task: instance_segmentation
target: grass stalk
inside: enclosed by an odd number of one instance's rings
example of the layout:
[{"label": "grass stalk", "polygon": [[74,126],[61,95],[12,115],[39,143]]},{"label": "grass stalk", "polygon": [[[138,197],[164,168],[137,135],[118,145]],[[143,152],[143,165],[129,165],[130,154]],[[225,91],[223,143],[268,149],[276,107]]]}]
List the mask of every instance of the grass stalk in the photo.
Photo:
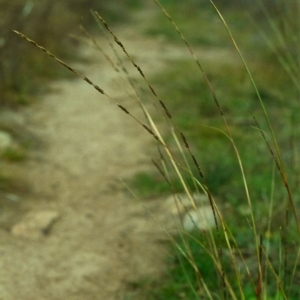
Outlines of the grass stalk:
[{"label": "grass stalk", "polygon": [[218,9],[212,0],[210,0],[213,7],[217,13],[228,33],[233,44],[241,59],[249,77],[251,82],[259,101],[261,106],[270,131],[275,148],[276,157],[279,163],[279,167],[280,167],[279,171],[281,175],[284,185],[287,191],[289,202],[292,209],[297,226],[298,232],[300,235],[300,225],[298,216],[292,195],[291,189],[290,188],[282,159],[276,137],[272,126],[266,109],[255,82],[253,77],[248,66],[231,32],[227,23]]}]

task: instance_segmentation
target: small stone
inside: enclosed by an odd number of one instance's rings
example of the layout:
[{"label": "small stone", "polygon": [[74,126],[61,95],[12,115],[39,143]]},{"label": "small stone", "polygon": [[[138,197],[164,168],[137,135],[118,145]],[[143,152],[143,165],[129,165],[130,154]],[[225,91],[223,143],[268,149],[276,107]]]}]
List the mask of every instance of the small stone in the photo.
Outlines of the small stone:
[{"label": "small stone", "polygon": [[202,231],[209,230],[215,228],[215,220],[208,196],[203,193],[194,193],[189,196],[183,193],[180,194],[170,195],[164,203],[164,210],[171,214],[172,220],[172,225],[170,225],[170,219],[167,215],[165,218],[167,220],[165,223],[169,231],[170,230],[174,230],[172,226],[176,225],[176,230],[183,229],[190,232],[197,229]]},{"label": "small stone", "polygon": [[211,206],[204,206],[200,208],[199,208],[195,211],[196,210],[191,210],[187,212],[184,216],[183,221],[183,226],[186,231],[192,231],[196,229],[202,230],[203,231],[211,229],[215,227],[215,222],[214,217]]},{"label": "small stone", "polygon": [[32,239],[36,239],[40,238],[45,235],[49,232],[53,223],[57,220],[59,216],[56,211],[48,210],[44,210],[46,211],[30,212],[25,215],[22,221],[14,225],[11,230],[12,235],[19,236]]}]

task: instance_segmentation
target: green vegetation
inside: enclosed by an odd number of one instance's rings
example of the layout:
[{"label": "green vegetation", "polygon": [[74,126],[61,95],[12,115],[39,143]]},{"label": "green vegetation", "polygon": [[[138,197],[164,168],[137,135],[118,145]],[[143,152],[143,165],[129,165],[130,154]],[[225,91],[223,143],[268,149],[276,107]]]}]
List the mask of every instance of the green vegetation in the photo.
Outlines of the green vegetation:
[{"label": "green vegetation", "polygon": [[[231,148],[231,144],[225,133],[225,128],[217,108],[201,76],[190,62],[180,62],[172,61],[167,72],[155,77],[154,85],[159,87],[161,97],[172,113],[178,126],[186,135],[192,146],[202,168],[207,177],[207,185],[215,194],[231,200],[240,201],[244,198],[244,189],[238,171],[239,167]],[[249,182],[254,198],[260,198],[263,189],[268,190],[272,181],[272,159],[264,142],[261,138],[251,114],[260,116],[260,106],[249,83],[242,65],[228,66],[226,62],[219,61],[217,68],[214,61],[212,68],[207,66],[208,70],[213,70],[208,75],[220,99],[220,103],[229,123],[232,134],[238,147],[245,167],[249,175],[249,180],[253,181],[253,185]],[[287,80],[282,80],[275,76],[279,72],[274,72],[274,81],[267,77],[271,74],[267,74],[263,79],[264,71],[264,66],[256,72],[259,72],[262,82],[259,89],[266,92],[261,94],[272,119],[282,110],[283,99],[280,99],[280,93],[289,86]],[[278,135],[282,137],[284,144],[288,137],[285,132],[279,132],[286,129],[282,127],[282,122],[289,122],[283,119],[274,126]],[[224,191],[230,186],[234,193]]]},{"label": "green vegetation", "polygon": [[[196,233],[185,238],[184,244],[179,237],[176,242],[178,248],[173,258],[168,261],[169,268],[163,278],[158,281],[153,281],[148,288],[149,295],[147,299],[153,300],[180,299],[210,299],[203,296],[205,293],[201,288],[197,289],[201,284],[202,279],[206,282],[206,287],[211,293],[211,299],[220,299],[219,292],[222,287],[222,283],[218,281],[218,275],[211,254],[205,250],[212,245],[206,244],[204,237]],[[232,258],[229,252],[224,251],[223,256],[223,267],[229,281],[231,281],[232,286],[239,299],[256,300],[255,290],[256,282],[252,282],[241,272],[238,282],[234,273],[234,269],[232,265]],[[251,230],[244,227],[237,230],[239,240],[242,241],[239,245],[239,249],[244,252],[243,254],[248,265],[254,267],[253,257],[249,256],[249,251],[254,250],[254,245],[249,246],[249,242],[252,238]],[[267,300],[284,299],[280,292],[276,292],[276,285],[273,285],[271,276],[267,276],[271,283],[267,286],[268,294]],[[290,292],[289,300],[295,300],[299,298],[300,294],[297,286],[294,286]],[[281,237],[275,236],[269,239],[270,247],[277,247]],[[279,260],[278,254],[272,253],[273,258],[278,261],[273,261],[274,266],[278,268]],[[194,266],[198,269],[197,273],[188,259],[192,258]],[[243,285],[242,294],[240,295],[238,284]],[[237,262],[243,269],[243,262],[238,260]],[[232,299],[231,295],[226,295],[227,299]],[[222,241],[224,248],[226,248],[226,242]],[[216,234],[213,238],[217,239]],[[188,251],[188,257],[185,255]],[[251,272],[256,271],[250,269]]]},{"label": "green vegetation", "polygon": [[[177,125],[184,133],[205,177],[197,176],[197,169],[192,160],[188,162],[196,179],[206,186],[208,191],[221,200],[217,203],[231,208],[223,216],[227,232],[221,230],[221,241],[215,231],[212,238],[197,232],[193,237],[183,234],[174,241],[175,248],[180,250],[170,265],[170,270],[162,281],[154,283],[148,299],[298,299],[300,295],[298,287],[299,274],[298,259],[299,243],[298,222],[293,216],[292,207],[288,204],[290,200],[298,206],[300,194],[297,189],[299,174],[298,164],[299,140],[299,131],[295,115],[299,110],[299,51],[299,29],[294,21],[300,12],[296,2],[291,1],[285,4],[269,4],[266,16],[256,8],[251,18],[238,19],[236,9],[223,9],[222,13],[229,25],[231,33],[241,48],[253,76],[249,77],[244,66],[232,51],[232,41],[211,6],[204,5],[200,8],[194,0],[188,5],[164,1],[168,12],[196,51],[200,45],[199,58],[225,116],[227,125],[223,121],[210,90],[195,63],[187,54],[187,60],[170,59],[167,70],[152,78],[151,82],[171,114]],[[147,34],[162,35],[172,42],[177,43],[181,41],[171,24],[160,16],[155,26],[148,27]],[[256,255],[258,248],[263,249],[263,289],[258,291],[257,275],[259,266]],[[172,142],[173,138],[169,135],[166,139],[179,158],[182,151]],[[251,82],[254,78],[264,106],[263,108]],[[241,173],[240,166],[232,146],[236,147],[245,173]],[[287,184],[293,196],[288,199],[284,175],[290,180]],[[233,258],[232,249],[223,240],[228,234],[231,247],[238,253]],[[183,171],[184,181],[190,181],[190,174]],[[226,274],[227,284],[222,283],[222,271]],[[152,188],[148,185],[148,194],[160,191]],[[215,245],[224,255],[213,253]],[[246,199],[245,186],[249,190],[251,198]],[[178,191],[176,178],[173,185],[173,191]],[[252,209],[244,211],[249,200]],[[239,6],[238,11],[245,14],[245,9]],[[232,263],[239,264],[238,271],[233,267]],[[171,167],[168,175],[175,178]],[[212,60],[210,51],[214,51],[215,56]],[[198,188],[189,184],[192,191]],[[146,184],[142,194],[147,194]],[[254,22],[258,22],[258,26],[253,28]],[[289,209],[288,219],[285,209]],[[261,238],[261,246],[256,242]],[[294,18],[288,19],[293,12]],[[262,39],[263,34],[269,39]],[[227,50],[227,57],[222,54]],[[263,112],[265,107],[268,116]],[[268,118],[272,129],[268,126]],[[271,46],[272,53],[266,42]],[[207,54],[202,50],[207,48]],[[252,52],[255,48],[255,58]],[[277,145],[281,152],[276,150]]]}]

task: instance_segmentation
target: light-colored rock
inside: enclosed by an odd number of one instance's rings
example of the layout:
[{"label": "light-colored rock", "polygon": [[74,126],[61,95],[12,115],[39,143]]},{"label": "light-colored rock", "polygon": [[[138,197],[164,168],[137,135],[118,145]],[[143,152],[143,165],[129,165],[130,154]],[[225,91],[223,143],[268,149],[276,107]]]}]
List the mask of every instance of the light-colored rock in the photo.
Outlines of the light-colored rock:
[{"label": "light-colored rock", "polygon": [[56,211],[48,210],[43,210],[45,211],[30,212],[24,216],[23,220],[12,227],[11,231],[12,235],[17,236],[33,239],[37,239],[40,238],[49,232],[54,222],[58,219],[59,215]]},{"label": "light-colored rock", "polygon": [[0,152],[1,152],[7,149],[12,146],[13,142],[13,140],[10,134],[4,131],[0,131]]},{"label": "light-colored rock", "polygon": [[175,224],[177,230],[183,227],[183,229],[187,231],[191,231],[196,229],[203,230],[207,230],[211,229],[215,227],[215,221],[213,213],[209,201],[208,196],[204,194],[194,193],[189,197],[185,194],[182,193],[169,196],[166,200],[164,205],[164,209],[169,212],[173,221],[173,225]]},{"label": "light-colored rock", "polygon": [[185,214],[183,218],[183,228],[187,231],[192,231],[196,229],[203,230],[203,231],[211,229],[215,227],[215,222],[214,217],[211,206],[204,206],[195,210],[191,210],[186,213]]}]

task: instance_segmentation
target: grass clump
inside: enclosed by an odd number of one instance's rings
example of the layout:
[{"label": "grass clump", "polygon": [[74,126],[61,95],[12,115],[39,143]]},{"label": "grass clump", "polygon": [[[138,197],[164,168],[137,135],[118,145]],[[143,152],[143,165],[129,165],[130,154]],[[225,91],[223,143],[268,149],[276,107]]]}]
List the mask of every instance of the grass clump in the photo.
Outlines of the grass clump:
[{"label": "grass clump", "polygon": [[[157,282],[155,281],[151,283],[153,287],[149,292],[148,299],[154,300],[155,299],[163,300],[170,299],[205,299],[220,299],[219,290],[222,289],[222,284],[218,279],[218,274],[216,270],[214,261],[209,252],[205,250],[211,246],[208,244],[201,244],[204,238],[195,232],[186,238],[184,244],[180,238],[176,240],[179,249],[186,249],[188,242],[188,255],[193,258],[193,266],[190,262],[185,251],[177,250],[175,256],[169,259],[169,268],[163,279]],[[223,263],[224,270],[229,281],[231,281],[232,289],[238,294],[240,294],[238,299],[257,300],[257,296],[255,292],[255,287],[253,287],[256,283],[251,281],[245,274],[241,273],[238,281],[236,280],[235,271],[232,264],[231,254],[228,252],[224,252]],[[250,229],[240,228],[236,231],[241,237],[239,247],[236,251],[242,251],[248,265],[254,265],[253,261],[253,257],[249,255],[251,250],[253,251],[255,247],[254,245],[250,248],[248,244],[252,234]],[[285,299],[281,292],[276,292],[277,288],[272,283],[272,278],[268,275],[266,279],[271,281],[267,288],[268,290],[268,300]],[[201,296],[203,291],[196,289],[202,279],[205,279],[206,287],[210,292],[210,296],[205,297]],[[268,241],[271,247],[276,247],[280,241],[280,236],[272,236]],[[290,290],[289,299],[296,300],[299,296],[299,290],[295,287]],[[272,253],[274,266],[280,267],[280,260],[278,254]],[[242,269],[243,265],[243,260],[238,260],[238,264]],[[239,292],[238,284],[242,284],[242,291]],[[250,268],[249,271],[255,274],[255,268]],[[198,270],[198,278],[194,268],[195,266]],[[226,247],[225,239],[222,246]],[[227,299],[233,299],[228,294]],[[218,239],[215,234],[214,238]]]}]

